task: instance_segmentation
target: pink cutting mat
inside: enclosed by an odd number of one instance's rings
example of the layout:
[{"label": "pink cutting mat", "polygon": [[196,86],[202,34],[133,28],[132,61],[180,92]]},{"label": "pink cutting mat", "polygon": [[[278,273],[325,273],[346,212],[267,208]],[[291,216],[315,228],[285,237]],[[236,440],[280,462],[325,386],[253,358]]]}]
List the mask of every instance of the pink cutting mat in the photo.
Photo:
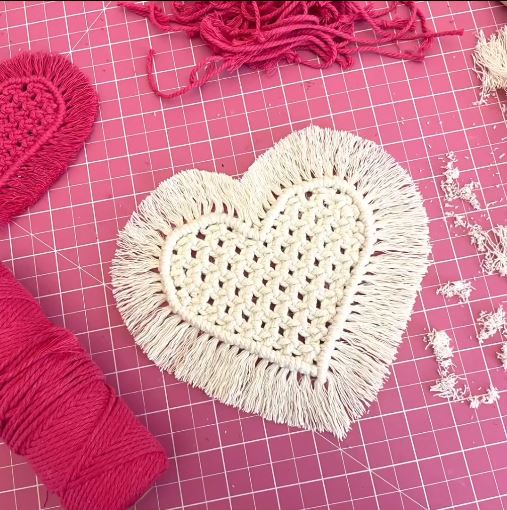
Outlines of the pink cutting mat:
[{"label": "pink cutting mat", "polygon": [[[481,310],[491,311],[507,299],[506,279],[481,274],[478,255],[465,236],[447,220],[439,186],[444,154],[455,150],[463,181],[480,180],[482,210],[473,212],[458,200],[456,210],[485,225],[506,223],[507,131],[501,106],[506,104],[505,94],[482,107],[474,106],[480,89],[470,64],[478,28],[489,34],[507,22],[507,9],[498,2],[420,2],[436,29],[465,27],[465,36],[439,40],[424,64],[398,62],[366,55],[348,72],[335,67],[322,72],[287,64],[269,76],[246,69],[208,84],[202,89],[170,102],[161,101],[150,91],[145,74],[145,55],[151,45],[159,52],[156,63],[160,88],[168,90],[184,83],[194,62],[207,52],[198,39],[190,42],[183,33],[165,34],[149,27],[145,20],[126,13],[113,2],[4,2],[0,14],[0,59],[12,57],[22,50],[46,50],[66,54],[91,78],[101,98],[100,117],[80,159],[30,212],[0,231],[0,254],[53,320],[73,330],[132,409],[165,446],[173,466],[136,506],[136,510],[292,510],[507,509],[507,376],[495,358],[502,339],[497,335],[482,348],[477,345],[475,320]],[[117,235],[138,203],[165,178],[191,167],[239,175],[276,140],[311,123],[347,130],[382,144],[411,174],[421,190],[431,222],[434,264],[430,268],[391,376],[369,413],[353,428],[346,440],[277,425],[222,405],[153,366],[135,346],[115,308],[108,274]],[[465,404],[450,404],[431,395],[428,388],[436,377],[436,363],[422,340],[430,328],[446,329],[455,341],[457,370],[478,393],[493,383],[503,395],[497,404],[470,410]],[[0,510],[34,510],[60,507],[22,459],[0,444]],[[470,304],[463,305],[435,294],[438,284],[462,278],[471,279],[475,288]]]}]

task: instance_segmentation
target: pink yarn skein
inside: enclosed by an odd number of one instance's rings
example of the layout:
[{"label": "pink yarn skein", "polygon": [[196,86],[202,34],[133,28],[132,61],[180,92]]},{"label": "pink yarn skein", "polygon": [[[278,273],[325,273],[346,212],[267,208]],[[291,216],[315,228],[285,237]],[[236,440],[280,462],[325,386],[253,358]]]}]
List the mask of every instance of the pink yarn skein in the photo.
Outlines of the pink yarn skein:
[{"label": "pink yarn skein", "polygon": [[[126,9],[149,19],[154,26],[163,31],[185,31],[189,37],[199,36],[210,48],[214,54],[200,61],[193,69],[187,85],[174,92],[166,93],[160,91],[155,81],[153,65],[154,50],[150,50],[147,59],[147,71],[151,88],[159,97],[171,99],[199,87],[223,72],[232,72],[244,65],[265,71],[270,71],[283,61],[321,69],[337,64],[344,68],[350,67],[354,62],[353,55],[364,52],[374,53],[392,58],[421,61],[435,38],[450,35],[463,35],[463,29],[435,32],[429,28],[424,14],[413,1],[395,1],[387,8],[375,9],[373,5],[347,1],[204,1],[181,2],[170,2],[173,13],[167,14],[153,2],[146,4],[120,2]],[[356,34],[357,23],[365,24],[373,33],[373,37],[363,37]],[[415,49],[400,49],[396,44],[403,41],[419,41]],[[408,12],[406,17],[398,16],[397,11],[399,6],[404,6]],[[316,58],[309,59],[302,55],[303,51],[312,53]],[[392,48],[384,46],[392,43]]]},{"label": "pink yarn skein", "polygon": [[102,374],[70,332],[51,324],[30,294],[18,283],[4,266],[0,263],[0,434],[13,451],[27,458],[42,481],[58,496],[67,510],[125,510],[143,495],[167,466],[166,454],[155,438],[141,425],[123,402],[106,383]]}]

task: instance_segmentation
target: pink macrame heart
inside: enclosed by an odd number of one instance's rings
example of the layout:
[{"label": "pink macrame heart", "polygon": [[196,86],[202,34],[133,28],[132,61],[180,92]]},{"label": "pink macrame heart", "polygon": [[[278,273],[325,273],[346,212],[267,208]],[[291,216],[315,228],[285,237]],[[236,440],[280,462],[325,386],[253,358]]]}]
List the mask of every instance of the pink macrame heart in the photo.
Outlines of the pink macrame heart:
[{"label": "pink macrame heart", "polygon": [[63,57],[44,54],[25,53],[0,64],[0,224],[5,223],[35,203],[64,171],[77,154],[91,131],[98,109],[97,95],[82,72]]}]

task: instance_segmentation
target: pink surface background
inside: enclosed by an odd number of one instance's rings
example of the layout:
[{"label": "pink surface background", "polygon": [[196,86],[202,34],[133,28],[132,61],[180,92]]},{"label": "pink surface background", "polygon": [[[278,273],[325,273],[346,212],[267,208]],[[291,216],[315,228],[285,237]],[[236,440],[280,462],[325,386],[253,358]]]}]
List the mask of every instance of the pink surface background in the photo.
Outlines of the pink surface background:
[{"label": "pink surface background", "polygon": [[[452,149],[458,156],[462,182],[480,180],[482,210],[474,212],[458,201],[456,209],[486,226],[506,222],[506,126],[501,107],[505,94],[482,107],[474,106],[480,89],[470,64],[478,28],[489,34],[507,21],[507,9],[498,2],[420,2],[436,29],[465,27],[465,36],[439,40],[423,64],[397,62],[365,54],[349,72],[334,67],[323,72],[286,64],[270,76],[245,69],[171,102],[161,101],[150,91],[145,74],[145,56],[150,45],[159,52],[156,62],[160,87],[167,90],[184,83],[194,62],[207,52],[198,39],[190,42],[184,33],[165,34],[149,27],[145,20],[126,13],[113,2],[1,2],[0,7],[0,59],[9,58],[26,49],[52,51],[68,55],[94,83],[101,98],[100,116],[89,143],[69,171],[31,211],[0,231],[0,257],[35,296],[51,319],[73,330],[126,402],[165,446],[173,466],[136,506],[136,510],[296,510],[496,509],[507,508],[507,377],[496,358],[501,338],[497,335],[482,348],[477,345],[475,320],[481,310],[491,311],[507,299],[507,281],[480,273],[479,258],[466,237],[447,220],[439,184],[443,155]],[[153,366],[137,348],[122,323],[112,297],[109,272],[117,235],[138,203],[164,179],[191,166],[240,176],[257,156],[283,136],[310,123],[347,130],[380,143],[412,174],[424,197],[431,224],[434,263],[428,273],[391,376],[369,413],[355,425],[345,441],[272,423],[222,405]],[[422,338],[431,328],[446,329],[457,344],[456,368],[474,391],[484,391],[492,382],[503,394],[498,404],[474,409],[435,398],[428,389],[436,377],[436,363]],[[58,501],[39,482],[28,465],[0,442],[0,510],[59,509]],[[463,305],[434,294],[441,282],[468,277],[475,287],[470,304]]]}]

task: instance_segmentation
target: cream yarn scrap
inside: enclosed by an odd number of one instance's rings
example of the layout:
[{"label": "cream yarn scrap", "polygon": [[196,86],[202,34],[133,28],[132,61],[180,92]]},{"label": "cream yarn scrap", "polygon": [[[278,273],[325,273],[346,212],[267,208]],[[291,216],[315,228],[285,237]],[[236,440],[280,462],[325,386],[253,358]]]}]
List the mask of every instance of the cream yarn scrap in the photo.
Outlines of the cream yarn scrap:
[{"label": "cream yarn scrap", "polygon": [[502,90],[507,91],[507,25],[490,36],[489,41],[482,30],[478,33],[478,40],[473,55],[475,70],[482,83],[482,87],[480,97],[478,104],[486,104],[488,98],[498,90]]},{"label": "cream yarn scrap", "polygon": [[225,403],[278,422],[319,431],[328,431],[343,439],[354,420],[358,419],[377,395],[393,361],[428,263],[429,245],[427,219],[420,196],[408,174],[376,144],[347,133],[311,127],[288,136],[256,160],[240,181],[221,174],[190,170],[164,181],[142,204],[121,233],[112,271],[117,307],[137,343],[157,365]]}]

